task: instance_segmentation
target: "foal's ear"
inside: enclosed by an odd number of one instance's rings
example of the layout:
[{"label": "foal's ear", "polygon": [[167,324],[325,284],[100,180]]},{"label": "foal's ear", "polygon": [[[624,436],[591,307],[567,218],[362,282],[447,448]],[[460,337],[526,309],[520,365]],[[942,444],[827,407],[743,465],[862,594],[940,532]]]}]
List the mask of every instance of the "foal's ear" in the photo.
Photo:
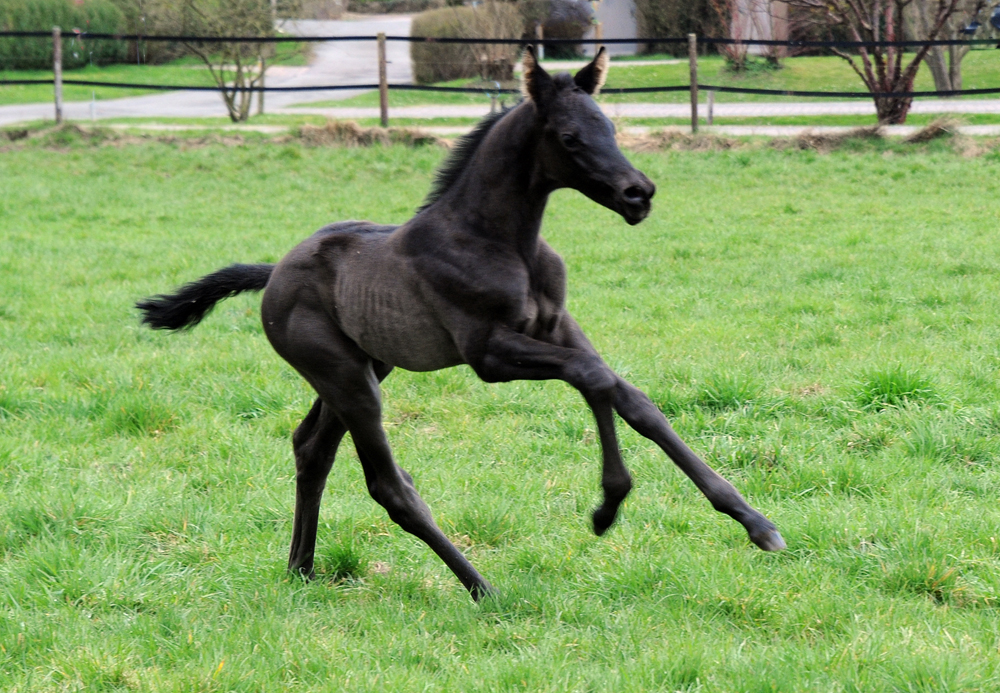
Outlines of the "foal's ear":
[{"label": "foal's ear", "polygon": [[609,66],[609,56],[604,46],[602,46],[592,61],[578,72],[574,77],[575,84],[588,94],[592,95],[597,95],[604,84],[606,80]]},{"label": "foal's ear", "polygon": [[549,74],[540,66],[533,46],[527,45],[522,60],[523,68],[521,89],[525,97],[535,102],[537,107],[542,111],[554,94],[555,90],[554,82]]}]

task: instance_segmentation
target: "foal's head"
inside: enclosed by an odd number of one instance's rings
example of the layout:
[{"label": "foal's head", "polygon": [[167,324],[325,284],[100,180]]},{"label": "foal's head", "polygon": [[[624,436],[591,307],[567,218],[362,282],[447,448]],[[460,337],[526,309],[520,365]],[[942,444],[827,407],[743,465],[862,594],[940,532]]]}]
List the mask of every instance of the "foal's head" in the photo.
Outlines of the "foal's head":
[{"label": "foal's head", "polygon": [[614,126],[592,99],[604,83],[609,63],[607,52],[602,47],[592,62],[572,77],[565,73],[551,76],[539,64],[530,45],[524,55],[524,93],[533,102],[543,134],[539,154],[542,171],[554,188],[569,187],[578,190],[596,202],[617,212],[630,224],[637,224],[648,215],[656,186],[623,156],[616,143]]}]

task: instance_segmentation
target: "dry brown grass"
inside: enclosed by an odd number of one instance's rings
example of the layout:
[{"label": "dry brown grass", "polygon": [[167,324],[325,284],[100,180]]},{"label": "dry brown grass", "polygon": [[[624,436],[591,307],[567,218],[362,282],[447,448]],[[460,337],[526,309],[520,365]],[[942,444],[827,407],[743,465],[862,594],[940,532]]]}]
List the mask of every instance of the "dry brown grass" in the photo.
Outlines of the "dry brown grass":
[{"label": "dry brown grass", "polygon": [[623,133],[618,136],[619,145],[630,150],[640,152],[671,151],[722,151],[745,147],[750,145],[751,141],[724,137],[712,134],[691,134],[673,130],[665,130],[639,134],[633,134]]},{"label": "dry brown grass", "polygon": [[328,120],[323,126],[305,125],[298,130],[298,138],[307,145],[316,146],[338,145],[352,147],[371,146],[377,144],[402,144],[408,146],[419,146],[441,143],[440,138],[418,129],[406,128],[385,128],[377,127],[365,128],[352,121],[344,121]]},{"label": "dry brown grass", "polygon": [[945,136],[954,136],[957,132],[957,126],[960,124],[958,120],[950,117],[945,117],[936,119],[926,126],[910,136],[905,138],[905,142],[913,144],[927,142]]},{"label": "dry brown grass", "polygon": [[[824,133],[808,130],[791,139],[792,144],[801,150],[811,150],[826,153],[841,147],[847,142],[853,140],[872,140],[885,138],[884,131],[879,125],[869,127],[861,127],[842,132]],[[782,141],[787,142],[790,138],[777,138],[773,142],[777,143],[781,149]]]}]

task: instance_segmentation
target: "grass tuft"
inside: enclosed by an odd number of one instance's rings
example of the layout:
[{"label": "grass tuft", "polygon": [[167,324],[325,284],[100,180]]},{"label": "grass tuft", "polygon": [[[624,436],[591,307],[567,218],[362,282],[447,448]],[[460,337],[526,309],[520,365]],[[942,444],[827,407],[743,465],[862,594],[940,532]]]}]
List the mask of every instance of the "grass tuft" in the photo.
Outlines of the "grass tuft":
[{"label": "grass tuft", "polygon": [[356,580],[364,576],[368,568],[368,562],[356,539],[353,535],[341,535],[315,556],[315,568],[317,576],[336,582]]},{"label": "grass tuft", "polygon": [[866,411],[880,411],[890,408],[897,408],[908,404],[933,403],[940,400],[930,379],[916,371],[907,369],[900,364],[886,368],[872,369],[862,374],[857,383],[854,399]]},{"label": "grass tuft", "polygon": [[722,411],[740,408],[753,403],[761,397],[763,389],[759,382],[744,373],[728,371],[710,375],[701,386],[694,400],[695,404],[711,411]]}]

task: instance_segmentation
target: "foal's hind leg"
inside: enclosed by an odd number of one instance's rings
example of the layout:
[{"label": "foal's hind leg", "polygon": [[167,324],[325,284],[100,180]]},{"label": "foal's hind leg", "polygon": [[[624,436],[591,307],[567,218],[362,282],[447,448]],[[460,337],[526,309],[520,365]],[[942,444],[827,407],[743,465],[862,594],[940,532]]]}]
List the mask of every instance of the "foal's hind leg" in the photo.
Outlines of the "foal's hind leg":
[{"label": "foal's hind leg", "polygon": [[350,405],[338,412],[350,431],[359,453],[372,475],[374,482],[368,484],[372,497],[385,508],[390,518],[402,528],[425,542],[446,563],[476,600],[493,590],[490,585],[448,539],[435,523],[428,507],[413,486],[412,478],[395,463],[381,424],[381,411],[377,384],[366,378],[369,388],[366,393],[358,381],[320,384],[322,388],[340,389],[346,385],[351,391]]},{"label": "foal's hind leg", "polygon": [[[289,558],[288,570],[313,578],[314,557],[320,507],[327,477],[335,458],[338,446],[347,429],[330,406],[324,405],[321,398],[317,398],[309,413],[293,434],[293,442],[296,466],[296,497],[292,539]],[[368,486],[372,486],[374,479],[370,463],[361,455],[361,461]],[[374,370],[379,381],[383,380],[393,368],[376,362]]]},{"label": "foal's hind leg", "polygon": [[414,488],[411,477],[395,463],[381,424],[381,401],[376,364],[323,315],[303,313],[295,316],[295,325],[303,328],[289,331],[294,337],[281,343],[281,353],[310,383],[323,400],[322,411],[331,410],[351,434],[363,466],[371,495],[403,529],[427,543],[449,567],[476,600],[493,589],[448,539],[435,523],[427,506]]},{"label": "foal's hind leg", "polygon": [[307,416],[298,427],[293,436],[296,471],[296,491],[293,533],[289,558],[288,569],[309,578],[313,577],[314,557],[320,506],[327,477],[334,461],[337,449],[346,429],[330,408],[318,398]]}]

